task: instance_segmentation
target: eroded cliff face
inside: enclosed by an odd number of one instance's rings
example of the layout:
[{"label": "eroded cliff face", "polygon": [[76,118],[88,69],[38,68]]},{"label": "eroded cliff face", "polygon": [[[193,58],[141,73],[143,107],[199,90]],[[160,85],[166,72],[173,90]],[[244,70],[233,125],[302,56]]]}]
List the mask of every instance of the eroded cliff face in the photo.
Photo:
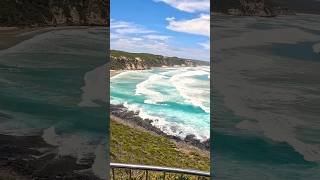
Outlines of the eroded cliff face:
[{"label": "eroded cliff face", "polygon": [[132,57],[122,56],[114,57],[116,56],[111,56],[110,67],[111,69],[116,70],[143,70],[150,69],[153,67],[190,67],[202,65],[210,65],[208,64],[210,63],[201,61],[189,60],[185,59],[168,57],[158,56],[157,58],[151,59],[146,59],[139,57]]},{"label": "eroded cliff face", "polygon": [[140,70],[149,69],[152,67],[147,65],[149,64],[144,63],[144,61],[142,59],[138,58],[130,58],[123,56],[117,57],[111,56],[111,65],[112,65],[111,69],[114,69],[119,70],[117,69],[126,70]]},{"label": "eroded cliff face", "polygon": [[77,1],[73,0],[61,0],[59,1],[51,0],[49,4],[50,15],[49,19],[48,24],[55,25],[63,24],[78,25],[107,25],[107,16],[108,12],[107,12],[109,4],[107,4],[107,0],[82,0]]},{"label": "eroded cliff face", "polygon": [[46,26],[69,25],[90,25],[107,26],[109,21],[109,0],[35,0],[31,1],[27,0],[2,0],[0,3],[0,26]]},{"label": "eroded cliff face", "polygon": [[224,1],[217,2],[219,1],[214,1],[213,5],[215,6],[214,8],[217,12],[221,12],[232,15],[241,16],[254,16],[269,17],[273,17],[279,15],[291,15],[296,14],[291,10],[285,7],[281,6],[279,6],[276,1],[270,0],[224,0]]}]

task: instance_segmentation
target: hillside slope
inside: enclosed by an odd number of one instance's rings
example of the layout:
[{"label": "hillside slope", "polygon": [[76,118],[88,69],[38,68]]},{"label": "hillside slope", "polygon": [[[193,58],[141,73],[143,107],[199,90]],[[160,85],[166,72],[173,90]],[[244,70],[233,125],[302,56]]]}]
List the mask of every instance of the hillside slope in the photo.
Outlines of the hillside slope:
[{"label": "hillside slope", "polygon": [[131,127],[123,124],[111,119],[110,124],[110,157],[112,162],[125,163],[140,164],[162,166],[183,168],[192,169],[196,169],[205,171],[209,171],[210,167],[210,162],[209,153],[205,153],[197,148],[192,148],[187,146],[183,147],[179,147],[178,145],[171,141],[167,138],[153,134],[147,131],[136,128]]}]

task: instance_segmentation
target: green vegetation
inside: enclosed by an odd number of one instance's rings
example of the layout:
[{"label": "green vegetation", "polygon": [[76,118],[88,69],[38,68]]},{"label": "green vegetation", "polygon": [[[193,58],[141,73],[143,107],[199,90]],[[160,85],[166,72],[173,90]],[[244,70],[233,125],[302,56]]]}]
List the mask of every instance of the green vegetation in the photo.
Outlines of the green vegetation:
[{"label": "green vegetation", "polygon": [[[164,137],[152,134],[152,133],[127,126],[113,120],[110,121],[110,152],[111,162],[135,164],[151,165],[158,166],[174,167],[188,169],[195,169],[205,171],[209,171],[210,167],[210,161],[209,154],[192,147],[178,147],[175,143]],[[187,176],[183,176],[175,174],[167,174],[166,179],[194,179],[197,177]],[[115,170],[115,175],[122,177],[128,177],[128,171],[122,170]],[[149,173],[151,179],[161,179],[164,173],[153,172],[155,173]],[[145,177],[145,172],[139,171],[133,171],[133,176],[137,179],[141,179],[138,177]]]},{"label": "green vegetation", "polygon": [[188,66],[205,65],[209,65],[209,63],[204,61],[195,60],[178,58],[179,57],[166,57],[164,56],[145,53],[131,53],[122,51],[112,50],[111,51],[111,61],[110,65],[111,69],[115,70],[132,69],[148,69],[152,67],[172,66],[176,65],[181,66]]}]

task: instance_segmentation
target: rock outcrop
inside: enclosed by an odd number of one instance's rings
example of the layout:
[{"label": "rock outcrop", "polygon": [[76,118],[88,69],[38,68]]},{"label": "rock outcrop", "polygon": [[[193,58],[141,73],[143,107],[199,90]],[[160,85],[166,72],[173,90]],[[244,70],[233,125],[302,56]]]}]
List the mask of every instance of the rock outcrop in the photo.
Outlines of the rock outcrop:
[{"label": "rock outcrop", "polygon": [[213,7],[215,11],[237,16],[253,16],[268,17],[272,17],[280,15],[293,15],[296,13],[295,12],[285,7],[281,6],[272,0],[225,0],[223,1],[214,1],[213,6],[215,7]]},{"label": "rock outcrop", "polygon": [[108,19],[109,15],[109,0],[35,0],[31,1],[25,0],[2,0],[0,3],[0,26],[48,26],[71,25],[84,25],[107,26],[109,21]]}]

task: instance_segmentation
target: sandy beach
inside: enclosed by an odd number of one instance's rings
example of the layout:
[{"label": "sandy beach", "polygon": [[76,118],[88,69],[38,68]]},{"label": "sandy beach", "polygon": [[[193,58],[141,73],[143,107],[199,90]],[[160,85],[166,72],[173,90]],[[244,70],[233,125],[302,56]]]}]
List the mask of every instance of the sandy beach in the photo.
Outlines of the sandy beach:
[{"label": "sandy beach", "polygon": [[114,77],[114,76],[123,72],[125,71],[117,70],[110,70],[110,78]]}]

